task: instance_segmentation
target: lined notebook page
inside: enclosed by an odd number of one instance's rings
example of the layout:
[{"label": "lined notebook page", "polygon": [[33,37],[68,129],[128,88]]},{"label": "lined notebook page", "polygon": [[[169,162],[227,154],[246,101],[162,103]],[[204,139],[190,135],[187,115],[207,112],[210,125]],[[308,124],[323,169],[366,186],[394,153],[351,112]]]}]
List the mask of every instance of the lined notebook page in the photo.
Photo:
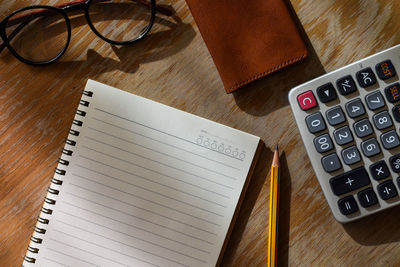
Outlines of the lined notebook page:
[{"label": "lined notebook page", "polygon": [[64,181],[61,186],[51,185],[53,189],[60,190],[58,195],[48,194],[48,198],[56,200],[56,204],[43,206],[53,210],[52,215],[40,214],[49,220],[47,226],[38,221],[37,227],[47,229],[45,234],[34,233],[35,237],[44,239],[41,245],[31,242],[31,246],[40,249],[37,254],[27,253],[36,259],[35,265],[44,266],[215,266],[218,258],[259,143],[260,138],[117,89],[89,80],[85,90],[93,92],[93,97],[83,96],[81,100],[90,102],[88,108],[81,104],[78,109],[86,112],[86,117],[76,115],[75,119],[83,122],[82,126],[73,125],[71,129],[79,131],[79,136],[69,135],[68,139],[76,141],[76,146],[66,145],[65,149],[73,151],[72,156],[62,155],[63,159],[70,161],[68,166],[59,164],[58,169],[66,171],[65,175],[55,174],[56,178]]}]

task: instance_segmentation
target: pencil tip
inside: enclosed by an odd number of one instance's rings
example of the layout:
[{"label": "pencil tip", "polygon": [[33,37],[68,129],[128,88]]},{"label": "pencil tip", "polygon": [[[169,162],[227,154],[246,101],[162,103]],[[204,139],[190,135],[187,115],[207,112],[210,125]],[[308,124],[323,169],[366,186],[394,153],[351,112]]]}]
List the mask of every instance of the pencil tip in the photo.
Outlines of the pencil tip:
[{"label": "pencil tip", "polygon": [[279,150],[278,145],[277,143],[276,146],[275,150]]}]

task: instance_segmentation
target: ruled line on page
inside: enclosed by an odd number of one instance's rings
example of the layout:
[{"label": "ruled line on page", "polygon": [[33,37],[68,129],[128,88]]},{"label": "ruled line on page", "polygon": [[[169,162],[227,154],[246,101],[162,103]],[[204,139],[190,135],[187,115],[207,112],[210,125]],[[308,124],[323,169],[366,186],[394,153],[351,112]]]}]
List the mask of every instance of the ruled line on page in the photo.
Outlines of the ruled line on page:
[{"label": "ruled line on page", "polygon": [[142,134],[138,132],[119,126],[105,121],[95,117],[91,117],[91,119],[107,124],[125,131],[138,135],[151,140],[177,149],[194,155],[205,159],[222,165],[239,171],[241,170],[238,168],[225,163],[214,159],[209,158],[200,154],[195,153],[191,151],[162,141]]},{"label": "ruled line on page", "polygon": [[113,113],[103,110],[104,109],[94,108],[99,111],[110,115],[124,120],[141,126],[147,128],[164,134],[175,138],[192,144],[208,150],[234,159],[239,161],[243,161],[243,160],[229,155],[210,148],[205,147],[198,144],[189,140],[185,139],[175,135],[157,129],[146,125],[129,119]]},{"label": "ruled line on page", "polygon": [[[87,146],[88,145],[82,145],[82,147],[88,150],[96,152],[105,156],[119,160],[126,163],[140,167],[147,170],[151,170],[150,169],[135,163],[131,162],[131,161],[120,158],[104,152]],[[197,175],[193,173],[189,173],[185,171],[183,171],[173,167],[169,167],[176,170],[181,171],[185,173],[201,179],[220,186],[223,187],[233,190],[234,188],[228,185],[221,183],[215,181],[201,176]],[[166,175],[164,174],[163,174],[164,176]]]},{"label": "ruled line on page", "polygon": [[[208,223],[213,225],[220,226],[220,224],[218,224],[209,220],[204,219],[182,211],[157,202],[135,195],[131,193],[127,193],[123,191],[119,190],[116,191],[127,194],[136,198],[144,200],[157,205],[182,214]],[[84,190],[101,195],[105,196],[107,195],[98,192],[81,186],[73,183],[68,183],[71,185],[81,189]],[[68,192],[69,194],[73,194],[74,193]]]},{"label": "ruled line on page", "polygon": [[[126,173],[131,176],[133,176],[144,180],[161,186],[175,191],[195,198],[200,199],[206,202],[214,204],[223,208],[227,208],[227,206],[216,202],[196,195],[180,189],[167,185],[139,175],[123,171]],[[79,164],[75,164],[75,166],[76,166],[89,171],[103,176],[111,179],[137,187],[150,192],[154,192],[153,191],[147,188],[145,188],[135,184],[116,177],[107,174],[102,172],[91,169]],[[123,170],[117,169],[118,170],[122,171]]]},{"label": "ruled line on page", "polygon": [[67,265],[53,259],[51,259],[47,257],[43,257],[43,259],[53,263],[55,263],[59,265],[69,267],[69,265]]},{"label": "ruled line on page", "polygon": [[[94,211],[80,207],[76,205],[65,201],[64,203],[65,203],[71,206],[82,210],[99,216],[105,218],[109,219],[116,222],[126,225],[139,230],[159,236],[166,238],[168,238],[168,237],[160,235],[137,226],[116,219]],[[211,245],[215,244],[211,242],[183,232],[164,226],[161,226],[164,228],[169,230],[183,235],[202,242],[207,243]],[[69,214],[64,211],[59,211],[65,214]],[[70,214],[72,217],[73,215]],[[83,218],[80,219],[84,220]],[[158,224],[153,223],[156,225]]]},{"label": "ruled line on page", "polygon": [[[112,241],[131,248],[136,249],[141,251],[152,255],[157,256],[159,256],[151,252],[136,246],[122,242],[120,241],[92,231],[70,224],[66,224],[73,228],[81,230],[87,233],[101,237],[107,240]],[[198,258],[181,252],[161,245],[144,239],[137,237],[133,237],[136,239],[149,244],[169,251],[183,256],[200,262],[206,263],[207,262],[202,259]],[[53,230],[73,237],[80,238],[65,232],[58,229],[53,229]],[[168,258],[163,258],[169,260],[171,260]]]},{"label": "ruled line on page", "polygon": [[[173,180],[178,181],[183,183],[205,191],[225,198],[230,199],[230,197],[226,195],[222,194],[198,185],[189,182],[163,173],[138,165],[134,163],[130,163],[130,164],[141,168],[153,173],[155,173]],[[79,157],[83,158],[88,160],[117,170],[134,175],[133,173],[125,171],[121,169],[111,165],[98,160],[93,159],[84,155],[80,154]]]},{"label": "ruled line on page", "polygon": [[[94,131],[119,140],[135,145],[154,152],[180,161],[191,165],[200,168],[214,173],[220,175],[224,176],[233,180],[237,180],[237,178],[233,177],[217,171],[205,167],[183,159],[161,151],[148,147],[124,138],[119,137],[92,127],[87,128]],[[90,137],[86,136],[86,138],[96,141],[99,141],[95,139]],[[235,168],[236,170],[240,170],[241,169]],[[209,159],[213,162],[214,160]]]},{"label": "ruled line on page", "polygon": [[[158,237],[159,238],[164,239],[168,241],[194,249],[207,254],[209,254],[212,252],[191,245],[184,242],[179,241],[147,230],[139,227],[135,227],[128,225],[133,228],[137,228],[139,230],[153,235]],[[92,224],[102,228],[104,228],[114,232],[134,238],[136,238],[136,237],[132,235],[127,233],[107,226],[99,223],[94,222],[85,218],[75,215],[77,214],[73,214],[63,211],[59,211],[62,213],[69,216],[76,218],[76,219],[84,221],[84,222]],[[69,225],[63,221],[56,219],[58,222]],[[160,225],[160,227],[165,227],[163,228],[169,229],[170,228],[166,227]]]},{"label": "ruled line on page", "polygon": [[[169,196],[159,193],[143,187],[143,189],[146,189],[146,191],[151,192],[155,194],[166,198],[192,207],[204,211],[208,213],[210,213],[219,217],[224,217],[223,215],[213,211],[203,208],[188,202]],[[72,175],[78,178],[83,179],[102,186],[119,191],[120,192],[128,194],[136,197],[138,196],[134,194],[117,188],[100,182],[83,176],[73,173]],[[76,186],[78,185],[71,183],[72,184]]]},{"label": "ruled line on page", "polygon": [[[50,240],[55,241],[53,242],[59,243],[68,247],[70,247],[76,249],[80,251],[83,251],[89,254],[91,254],[103,259],[119,264],[123,266],[129,266],[129,265],[122,263],[110,258],[99,255],[88,250],[82,249],[81,247],[77,247],[75,246],[56,239],[54,238],[50,238]],[[91,244],[92,244],[105,249],[112,251],[124,256],[143,262],[151,265],[160,267],[160,266],[155,264],[138,258],[130,255],[125,254],[120,252],[94,243],[80,238],[76,238]]]},{"label": "ruled line on page", "polygon": [[47,247],[45,248],[51,251],[55,252],[70,258],[83,262],[93,266],[96,266],[101,267],[101,266],[84,260],[80,258],[75,257],[66,253],[59,251],[50,247]]}]

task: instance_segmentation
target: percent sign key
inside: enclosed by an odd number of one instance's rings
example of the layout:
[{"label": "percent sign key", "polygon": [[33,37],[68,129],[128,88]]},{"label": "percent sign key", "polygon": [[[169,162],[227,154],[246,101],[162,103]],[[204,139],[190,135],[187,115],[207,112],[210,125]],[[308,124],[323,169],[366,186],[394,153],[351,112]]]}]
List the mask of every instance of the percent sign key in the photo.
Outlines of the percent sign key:
[{"label": "percent sign key", "polygon": [[396,155],[391,157],[389,161],[390,161],[392,170],[397,173],[400,173],[400,154],[398,154]]}]

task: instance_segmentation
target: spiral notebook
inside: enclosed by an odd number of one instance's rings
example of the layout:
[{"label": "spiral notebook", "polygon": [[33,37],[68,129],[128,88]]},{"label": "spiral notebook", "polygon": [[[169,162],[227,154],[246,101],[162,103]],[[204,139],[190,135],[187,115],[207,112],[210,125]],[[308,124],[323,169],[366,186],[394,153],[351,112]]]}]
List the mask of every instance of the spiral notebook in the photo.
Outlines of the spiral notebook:
[{"label": "spiral notebook", "polygon": [[245,190],[259,150],[261,140],[257,137],[94,81],[89,80],[84,91],[64,148],[35,227],[23,264],[26,266],[215,266],[219,262],[237,211]]}]

